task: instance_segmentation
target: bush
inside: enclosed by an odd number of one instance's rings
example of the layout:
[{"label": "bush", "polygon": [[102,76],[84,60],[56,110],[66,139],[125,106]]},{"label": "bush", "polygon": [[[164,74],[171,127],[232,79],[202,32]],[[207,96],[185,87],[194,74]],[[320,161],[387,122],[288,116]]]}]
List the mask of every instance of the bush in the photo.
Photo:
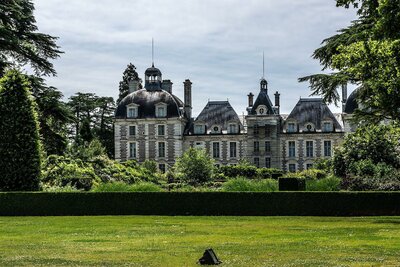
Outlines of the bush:
[{"label": "bush", "polygon": [[152,183],[144,182],[136,183],[138,184],[129,185],[125,183],[121,182],[114,182],[110,183],[102,183],[95,187],[92,191],[97,192],[158,192],[163,190],[158,186]]},{"label": "bush", "polygon": [[238,177],[245,177],[250,179],[258,177],[257,176],[257,167],[256,167],[252,165],[246,165],[242,164],[244,165],[235,165],[229,166],[231,165],[220,166],[219,171],[227,177],[233,178]]},{"label": "bush", "polygon": [[322,179],[327,177],[327,173],[323,170],[313,169],[308,169],[300,172],[297,174],[301,177],[303,177],[307,180],[317,180]]},{"label": "bush", "polygon": [[273,179],[277,179],[282,176],[284,172],[282,170],[273,168],[258,168],[257,171],[257,177],[260,179],[267,179],[271,178]]},{"label": "bush", "polygon": [[145,160],[141,165],[144,169],[148,170],[150,173],[154,173],[158,172],[157,162],[156,162],[152,160]]},{"label": "bush", "polygon": [[42,176],[42,181],[44,185],[52,187],[54,186],[59,187],[70,186],[87,191],[91,189],[93,185],[97,185],[100,181],[99,177],[95,173],[93,167],[89,164],[82,161],[78,159],[76,160],[70,159],[60,156],[52,155],[47,158]]},{"label": "bush", "polygon": [[16,70],[11,70],[6,73],[4,77],[0,80],[0,168],[1,172],[0,181],[0,191],[33,191],[39,189],[40,179],[41,157],[41,146],[39,140],[39,128],[37,115],[32,97],[30,93],[30,85],[24,76]]},{"label": "bush", "polygon": [[279,187],[279,191],[305,191],[306,187],[304,178],[294,177],[283,177],[285,178],[280,178],[278,179]]},{"label": "bush", "polygon": [[222,185],[222,191],[229,192],[268,192],[277,191],[278,187],[277,182],[278,181],[270,179],[260,180],[249,180],[245,178],[241,177],[233,179],[232,179],[228,181]]},{"label": "bush", "polygon": [[184,181],[190,184],[201,184],[211,180],[214,172],[214,162],[206,152],[202,149],[190,148],[182,156],[177,159],[175,166],[179,176]]},{"label": "bush", "polygon": [[337,177],[333,176],[331,176],[318,180],[310,180],[306,181],[306,190],[309,191],[339,191],[340,189],[341,179]]}]

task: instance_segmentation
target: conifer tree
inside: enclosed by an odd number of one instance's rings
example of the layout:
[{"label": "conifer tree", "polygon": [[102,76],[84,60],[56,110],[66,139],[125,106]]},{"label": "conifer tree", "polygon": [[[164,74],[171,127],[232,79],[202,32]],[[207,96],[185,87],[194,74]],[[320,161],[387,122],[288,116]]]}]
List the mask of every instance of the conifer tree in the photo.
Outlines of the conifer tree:
[{"label": "conifer tree", "polygon": [[9,70],[0,81],[0,168],[1,172],[0,179],[0,191],[31,191],[39,189],[41,158],[39,135],[39,125],[33,99],[30,92],[29,83],[25,77],[19,72],[15,70]]},{"label": "conifer tree", "polygon": [[129,84],[128,86],[129,81],[134,80],[138,81],[139,83],[139,89],[142,89],[141,79],[139,77],[137,72],[136,71],[136,67],[131,63],[130,62],[127,66],[127,67],[123,73],[123,78],[119,85],[119,96],[117,100],[117,104],[126,96],[129,94]]}]

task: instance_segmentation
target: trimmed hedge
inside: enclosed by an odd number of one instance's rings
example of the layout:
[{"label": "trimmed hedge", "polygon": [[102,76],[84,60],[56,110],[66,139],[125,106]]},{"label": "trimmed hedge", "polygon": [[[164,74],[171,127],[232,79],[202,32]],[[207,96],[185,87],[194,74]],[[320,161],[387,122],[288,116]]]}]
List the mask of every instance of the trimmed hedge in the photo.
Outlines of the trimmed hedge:
[{"label": "trimmed hedge", "polygon": [[279,187],[279,191],[304,191],[306,190],[306,186],[305,179],[301,178],[293,178],[287,177],[289,178],[280,178],[278,179]]},{"label": "trimmed hedge", "polygon": [[290,216],[366,216],[400,215],[400,192],[273,192],[269,193],[245,192],[106,192],[102,193],[86,192],[62,192],[58,193],[46,192],[32,192],[22,193],[6,192],[0,194],[0,215],[7,216],[48,216],[77,215],[208,215],[221,215],[244,216],[254,215],[267,216],[275,215]]}]

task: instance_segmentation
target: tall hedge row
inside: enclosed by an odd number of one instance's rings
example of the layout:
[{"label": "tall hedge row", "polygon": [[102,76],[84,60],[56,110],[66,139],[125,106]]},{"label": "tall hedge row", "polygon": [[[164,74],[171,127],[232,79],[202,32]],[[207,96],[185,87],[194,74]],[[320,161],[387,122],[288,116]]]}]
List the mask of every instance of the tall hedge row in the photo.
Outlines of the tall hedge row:
[{"label": "tall hedge row", "polygon": [[0,177],[0,191],[31,191],[39,189],[39,180],[41,159],[40,154],[39,131],[38,122],[33,100],[29,90],[29,83],[22,74],[15,70],[10,70],[0,81]]},{"label": "tall hedge row", "polygon": [[277,215],[288,216],[369,216],[400,215],[400,192],[281,192],[265,193],[243,192],[139,192],[130,193],[122,192],[95,193],[91,192],[81,193],[20,193],[6,192],[0,194],[0,215],[17,216],[31,215],[35,216],[56,215],[232,215],[237,216],[254,215],[273,216]]}]

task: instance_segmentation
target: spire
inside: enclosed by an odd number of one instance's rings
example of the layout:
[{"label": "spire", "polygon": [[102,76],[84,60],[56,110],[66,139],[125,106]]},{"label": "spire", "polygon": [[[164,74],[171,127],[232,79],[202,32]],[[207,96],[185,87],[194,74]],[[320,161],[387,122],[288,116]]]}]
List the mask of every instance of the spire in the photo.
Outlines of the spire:
[{"label": "spire", "polygon": [[152,67],[154,67],[154,38],[152,38]]}]

